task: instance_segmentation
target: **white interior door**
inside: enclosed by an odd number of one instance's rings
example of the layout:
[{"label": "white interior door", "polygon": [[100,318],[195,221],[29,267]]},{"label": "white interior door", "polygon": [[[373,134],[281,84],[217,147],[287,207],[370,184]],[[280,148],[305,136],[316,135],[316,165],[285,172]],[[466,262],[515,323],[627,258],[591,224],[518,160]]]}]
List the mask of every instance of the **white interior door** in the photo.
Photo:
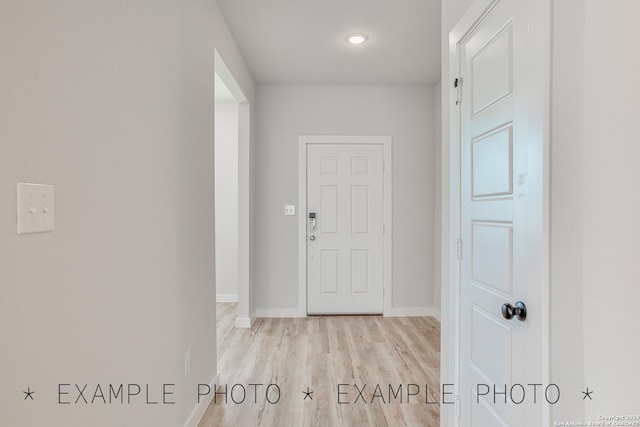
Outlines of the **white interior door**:
[{"label": "white interior door", "polygon": [[307,313],[314,314],[379,313],[383,312],[383,150],[382,145],[354,144],[309,144],[307,148],[307,219],[315,215],[315,227],[307,220]]},{"label": "white interior door", "polygon": [[[460,118],[461,170],[461,237],[463,250],[460,265],[460,425],[485,427],[502,426],[544,426],[543,414],[547,396],[552,400],[554,389],[547,390],[543,370],[542,324],[545,310],[542,306],[544,235],[542,139],[534,128],[534,114],[538,114],[540,97],[532,93],[537,57],[529,48],[527,1],[499,0],[459,44],[461,88]],[[525,305],[527,312],[513,309],[518,301]]]}]

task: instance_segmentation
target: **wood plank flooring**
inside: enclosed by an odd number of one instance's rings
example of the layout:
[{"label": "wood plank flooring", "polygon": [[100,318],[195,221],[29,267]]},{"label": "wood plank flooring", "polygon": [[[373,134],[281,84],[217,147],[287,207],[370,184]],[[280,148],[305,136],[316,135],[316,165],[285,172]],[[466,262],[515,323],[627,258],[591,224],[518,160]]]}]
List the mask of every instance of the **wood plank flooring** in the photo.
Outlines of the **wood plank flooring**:
[{"label": "wood plank flooring", "polygon": [[208,408],[198,427],[229,426],[342,426],[346,427],[375,426],[439,426],[440,384],[439,380],[440,340],[440,323],[431,317],[390,318],[366,316],[288,318],[259,318],[251,329],[234,328],[235,303],[217,303],[218,354],[221,379],[216,400]]}]

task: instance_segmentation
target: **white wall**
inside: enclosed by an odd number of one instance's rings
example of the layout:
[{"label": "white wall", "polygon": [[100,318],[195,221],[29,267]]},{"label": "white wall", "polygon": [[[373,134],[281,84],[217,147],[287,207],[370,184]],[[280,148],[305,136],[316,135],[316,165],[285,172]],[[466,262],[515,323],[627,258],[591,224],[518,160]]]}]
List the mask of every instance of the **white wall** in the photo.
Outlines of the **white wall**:
[{"label": "white wall", "polygon": [[[3,425],[110,426],[182,426],[196,406],[196,384],[210,382],[217,374],[216,359],[214,269],[214,232],[213,103],[214,48],[218,49],[248,97],[253,100],[253,82],[214,1],[94,2],[79,1],[3,0],[0,4],[0,218],[0,378],[0,411]],[[143,398],[130,405],[57,405],[59,383],[83,384],[128,383],[149,384],[156,399],[160,383],[175,383],[175,405],[146,405]],[[16,236],[16,185],[18,181],[50,183],[56,186],[56,231],[45,234]],[[191,373],[184,377],[184,353],[191,348]],[[36,389],[35,400],[25,402],[22,390]]]},{"label": "white wall", "polygon": [[221,102],[215,101],[215,223],[216,275],[216,294],[219,301],[237,299],[238,295],[238,122],[239,106],[237,102]]},{"label": "white wall", "polygon": [[298,135],[389,135],[393,137],[393,275],[394,289],[392,299],[394,309],[433,308],[433,281],[434,161],[433,88],[424,86],[261,86],[257,90],[257,128],[259,136],[256,146],[256,277],[258,314],[297,314],[298,297],[297,242],[297,218],[283,216],[283,205],[297,203]]},{"label": "white wall", "polygon": [[598,393],[597,398],[585,405],[587,419],[592,420],[603,414],[640,414],[640,400],[640,365],[637,358],[640,353],[640,321],[636,316],[640,302],[640,268],[638,243],[640,239],[640,198],[637,193],[637,187],[640,182],[640,135],[638,125],[640,110],[640,83],[634,74],[640,67],[640,55],[637,49],[629,49],[628,43],[640,39],[640,29],[637,24],[640,17],[640,3],[635,0],[614,0],[606,2],[587,0],[585,11],[584,87],[583,210],[583,246],[585,383]]}]

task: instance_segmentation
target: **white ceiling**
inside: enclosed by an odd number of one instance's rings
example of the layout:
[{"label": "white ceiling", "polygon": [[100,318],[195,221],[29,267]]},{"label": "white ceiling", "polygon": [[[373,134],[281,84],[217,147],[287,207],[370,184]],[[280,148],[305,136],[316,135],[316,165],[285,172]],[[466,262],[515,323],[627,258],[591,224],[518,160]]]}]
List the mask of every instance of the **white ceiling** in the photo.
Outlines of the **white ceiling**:
[{"label": "white ceiling", "polygon": [[[218,0],[218,4],[255,79],[258,84],[435,84],[440,78],[440,0]],[[356,32],[369,34],[369,42],[356,46],[345,43],[345,35]]]}]

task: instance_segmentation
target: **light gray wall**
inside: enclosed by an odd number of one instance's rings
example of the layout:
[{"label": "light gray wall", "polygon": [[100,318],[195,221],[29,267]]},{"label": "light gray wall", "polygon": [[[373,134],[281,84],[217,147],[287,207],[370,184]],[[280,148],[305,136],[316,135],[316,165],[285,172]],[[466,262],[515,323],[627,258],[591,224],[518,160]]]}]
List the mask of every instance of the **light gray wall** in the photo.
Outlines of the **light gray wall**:
[{"label": "light gray wall", "polygon": [[440,312],[441,306],[442,270],[441,266],[442,258],[441,250],[442,244],[442,146],[443,142],[442,135],[442,113],[441,109],[442,101],[442,82],[438,82],[434,87],[434,261],[434,286],[433,305]]},{"label": "light gray wall", "polygon": [[215,235],[216,263],[216,292],[217,296],[229,297],[238,296],[238,124],[239,106],[237,102],[223,102],[215,101]]},{"label": "light gray wall", "polygon": [[553,2],[552,74],[551,121],[551,262],[550,266],[551,294],[551,378],[565,392],[560,402],[552,408],[553,420],[584,420],[584,402],[578,388],[585,385],[583,355],[585,349],[583,335],[583,240],[582,235],[583,213],[583,198],[584,54],[584,0],[560,0]]},{"label": "light gray wall", "polygon": [[584,308],[584,336],[585,384],[598,392],[598,398],[585,405],[587,419],[594,420],[605,413],[638,415],[640,411],[639,365],[640,343],[640,322],[636,316],[640,299],[640,268],[638,243],[640,239],[640,197],[636,191],[640,180],[640,134],[638,130],[638,115],[640,111],[640,81],[633,75],[640,67],[640,56],[637,49],[629,49],[628,43],[640,39],[640,29],[637,24],[640,16],[640,2],[633,0],[615,0],[607,2],[587,0],[585,11],[584,86],[583,178],[582,187],[583,216],[582,221]]},{"label": "light gray wall", "polygon": [[[214,48],[218,49],[248,97],[253,100],[253,82],[214,1],[94,2],[79,1],[3,0],[0,4],[0,216],[0,379],[0,412],[3,425],[182,426],[196,405],[196,384],[210,382],[217,373],[216,356],[214,270],[214,233],[213,102]],[[115,384],[128,383],[149,384],[154,394],[161,383],[175,383],[175,406],[147,405],[142,401],[126,406],[58,406],[57,385],[61,383]],[[44,234],[16,235],[16,183],[22,181],[55,184],[56,194],[56,231]],[[191,348],[191,375],[184,377],[184,353]],[[35,402],[24,402],[22,392],[28,387],[36,390]]]},{"label": "light gray wall", "polygon": [[257,91],[257,128],[259,137],[256,143],[256,289],[258,313],[269,314],[295,313],[298,305],[297,234],[297,217],[283,217],[283,205],[297,204],[298,190],[298,135],[389,135],[393,137],[393,308],[433,308],[433,282],[434,162],[433,87],[423,86],[259,86]]},{"label": "light gray wall", "polygon": [[[640,56],[629,52],[622,40],[636,40],[640,34],[636,24],[640,11],[640,3],[629,0],[607,2],[572,0],[553,1],[552,139],[551,218],[552,229],[551,288],[552,379],[560,384],[566,396],[553,410],[553,419],[598,421],[598,415],[637,412],[640,395],[635,379],[640,378],[637,356],[640,345],[633,337],[640,336],[640,323],[632,318],[640,298],[640,289],[637,284],[640,273],[637,244],[640,239],[640,198],[634,195],[634,184],[640,181],[640,141],[637,130],[637,115],[640,110],[639,98],[629,95],[640,93],[638,79],[627,79],[628,71],[640,66]],[[591,401],[584,401],[581,393],[587,386],[598,395]]]}]

